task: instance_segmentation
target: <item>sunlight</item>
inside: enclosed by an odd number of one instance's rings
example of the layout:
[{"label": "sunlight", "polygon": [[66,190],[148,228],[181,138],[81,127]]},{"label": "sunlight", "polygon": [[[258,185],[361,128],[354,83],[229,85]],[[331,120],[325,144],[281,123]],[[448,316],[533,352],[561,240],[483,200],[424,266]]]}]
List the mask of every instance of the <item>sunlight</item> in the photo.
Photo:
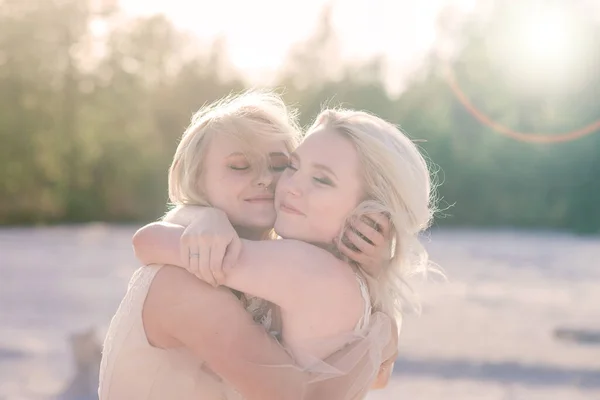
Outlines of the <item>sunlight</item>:
[{"label": "sunlight", "polygon": [[572,44],[568,25],[564,15],[556,11],[545,13],[535,17],[532,21],[528,21],[528,25],[524,30],[524,44],[529,55],[537,63],[551,63],[560,62],[569,55],[570,45]]},{"label": "sunlight", "polygon": [[[329,0],[306,0],[302,2],[283,2],[275,0],[258,0],[251,2],[240,0],[224,0],[213,2],[208,6],[203,2],[191,2],[184,0],[161,1],[157,0],[118,0],[123,10],[130,15],[149,15],[160,12],[168,16],[177,27],[191,32],[202,40],[209,41],[219,35],[226,40],[228,54],[233,64],[252,82],[268,83],[275,77],[285,61],[291,46],[302,42],[313,33],[322,10]],[[454,4],[465,14],[474,7],[476,0],[429,0],[425,2],[393,2],[386,0],[346,0],[332,2],[334,9],[333,24],[339,37],[340,51],[343,60],[351,62],[361,61],[384,54],[391,72],[388,81],[397,87],[408,72],[425,57],[435,38],[437,16],[446,5]],[[95,0],[109,2],[114,0]]]},{"label": "sunlight", "polygon": [[508,29],[498,36],[495,52],[499,62],[503,64],[506,72],[511,75],[520,90],[537,91],[550,86],[554,87],[571,85],[576,77],[583,57],[580,32],[575,24],[574,14],[560,7],[550,7],[540,10],[526,9],[513,19],[512,30]]}]

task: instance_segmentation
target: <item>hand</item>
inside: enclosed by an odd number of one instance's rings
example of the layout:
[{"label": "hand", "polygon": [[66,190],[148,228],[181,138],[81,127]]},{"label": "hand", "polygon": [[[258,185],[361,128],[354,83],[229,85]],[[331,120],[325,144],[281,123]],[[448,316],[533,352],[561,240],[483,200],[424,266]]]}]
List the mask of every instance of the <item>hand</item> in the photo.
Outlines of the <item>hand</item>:
[{"label": "hand", "polygon": [[374,277],[378,277],[391,257],[390,236],[390,222],[386,215],[380,214],[369,214],[359,219],[353,219],[346,228],[340,241],[338,247],[339,251],[353,261],[359,264],[365,272]]},{"label": "hand", "polygon": [[219,210],[211,208],[204,208],[202,213],[197,216],[186,228],[180,239],[181,258],[186,269],[200,279],[215,287],[223,283],[228,269],[233,267],[239,256],[241,249],[241,243],[240,238],[228,219],[225,213]]}]

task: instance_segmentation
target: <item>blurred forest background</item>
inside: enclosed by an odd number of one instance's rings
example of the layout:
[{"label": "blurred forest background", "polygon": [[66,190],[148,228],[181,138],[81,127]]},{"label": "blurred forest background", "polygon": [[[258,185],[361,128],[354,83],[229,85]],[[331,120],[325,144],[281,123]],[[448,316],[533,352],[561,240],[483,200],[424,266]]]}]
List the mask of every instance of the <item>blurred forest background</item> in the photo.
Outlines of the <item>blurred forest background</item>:
[{"label": "blurred forest background", "polygon": [[[331,8],[323,9],[318,27],[306,41],[294,44],[273,85],[283,91],[286,101],[300,108],[303,124],[308,124],[324,103],[369,110],[401,126],[410,137],[417,140],[437,167],[443,216],[436,225],[503,226],[567,230],[580,233],[600,232],[600,137],[593,125],[600,115],[600,22],[584,1],[547,2],[569,21],[571,38],[562,57],[528,61],[537,48],[555,48],[560,44],[550,36],[539,36],[535,45],[527,47],[518,31],[540,1],[481,1],[470,15],[456,14],[450,7],[439,17],[436,43],[421,66],[398,88],[389,89],[384,80],[385,56],[360,63],[349,63],[339,58],[337,34],[331,23]],[[161,215],[167,205],[166,172],[178,140],[194,111],[207,102],[251,86],[228,59],[225,40],[218,38],[208,47],[163,16],[123,17],[115,1],[102,4],[86,0],[0,0],[0,225],[101,221],[118,222],[149,221]],[[502,134],[500,125],[528,135]],[[575,132],[591,125],[586,132]]]},{"label": "blurred forest background", "polygon": [[[307,126],[325,104],[369,110],[398,125],[427,152],[437,176],[441,210],[426,246],[433,260],[448,273],[448,283],[424,282],[416,287],[423,300],[423,314],[417,319],[407,315],[393,378],[386,390],[372,392],[368,399],[555,400],[600,399],[600,267],[600,0],[305,0],[301,2],[271,0],[173,1],[149,0],[0,0],[0,400],[96,399],[100,343],[138,262],[131,250],[131,238],[137,227],[160,217],[167,208],[167,171],[179,138],[197,108],[230,93],[267,84],[282,92],[288,104],[299,108],[302,125]],[[264,81],[253,77],[254,67],[270,64],[272,55],[276,62]]]}]

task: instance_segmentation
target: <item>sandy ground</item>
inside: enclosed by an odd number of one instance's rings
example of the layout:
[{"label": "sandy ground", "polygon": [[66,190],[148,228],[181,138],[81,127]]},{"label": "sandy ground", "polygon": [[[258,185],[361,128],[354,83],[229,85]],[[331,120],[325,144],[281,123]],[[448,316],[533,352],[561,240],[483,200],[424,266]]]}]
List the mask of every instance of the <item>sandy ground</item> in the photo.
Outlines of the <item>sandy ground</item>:
[{"label": "sandy ground", "polygon": [[[600,343],[594,340],[564,340],[556,338],[555,329],[565,328],[600,332],[600,238],[545,232],[461,230],[433,231],[426,244],[433,260],[442,266],[449,280],[416,284],[423,306],[422,316],[407,316],[402,330],[400,355],[389,388],[370,394],[369,400],[421,399],[560,400],[600,399]],[[70,227],[0,229],[0,400],[50,399],[62,392],[74,373],[70,342],[70,335],[95,326],[102,337],[125,289],[127,281],[137,265],[131,250],[130,238],[136,227],[94,224]]]}]

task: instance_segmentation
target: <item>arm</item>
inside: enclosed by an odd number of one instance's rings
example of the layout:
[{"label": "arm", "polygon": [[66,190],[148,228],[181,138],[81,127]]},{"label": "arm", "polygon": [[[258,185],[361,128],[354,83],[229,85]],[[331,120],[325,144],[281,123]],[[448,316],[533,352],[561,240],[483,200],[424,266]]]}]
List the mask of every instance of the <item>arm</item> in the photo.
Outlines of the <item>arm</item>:
[{"label": "arm", "polygon": [[157,274],[148,294],[143,311],[144,323],[148,335],[157,334],[168,337],[179,345],[184,346],[200,359],[208,363],[212,370],[231,384],[248,400],[309,400],[301,396],[304,386],[310,377],[295,367],[291,356],[259,325],[254,323],[251,317],[228,290],[211,287],[198,279],[190,279],[190,275],[185,271],[176,267],[165,266]]},{"label": "arm", "polygon": [[[136,232],[132,241],[136,257],[145,265],[152,263],[163,264],[173,256],[168,252],[174,249],[174,244],[179,243],[181,263],[177,264],[213,286],[217,286],[224,278],[225,271],[233,265],[237,259],[241,248],[239,236],[229,221],[227,215],[218,209],[208,207],[188,206],[179,206],[165,214],[164,221],[147,225]],[[159,238],[147,233],[164,228],[168,231],[173,228],[185,226],[183,233],[177,242],[172,235],[167,235],[165,242],[158,240],[152,240]]]},{"label": "arm", "polygon": [[[298,304],[300,299],[309,296],[314,297],[311,291],[325,291],[330,294],[332,288],[344,283],[347,273],[340,268],[331,268],[331,264],[341,264],[341,262],[324,250],[303,242],[292,240],[258,241],[241,240],[241,251],[235,266],[227,271],[223,284],[229,287],[270,301],[282,307]],[[145,264],[154,263],[182,266],[186,263],[180,249],[179,242],[184,230],[181,226],[164,223],[153,223],[139,230],[134,237],[134,247],[137,255]],[[352,288],[356,282],[351,281]]]},{"label": "arm", "polygon": [[168,211],[162,218],[162,221],[171,223],[183,226],[188,226],[195,218],[206,216],[212,214],[214,209],[208,207],[188,205],[177,205],[177,206]]},{"label": "arm", "polygon": [[139,229],[133,236],[132,241],[135,256],[143,265],[156,264],[168,264],[172,265],[183,266],[182,257],[180,253],[180,238],[185,228],[183,226],[167,222],[154,222]]},{"label": "arm", "polygon": [[[287,309],[302,304],[301,299],[316,298],[320,292],[328,298],[335,297],[341,301],[345,298],[353,299],[356,282],[345,264],[326,251],[310,244],[293,240],[257,241],[239,240],[241,248],[234,267],[227,269],[219,281],[223,285],[267,300]],[[165,223],[154,223],[144,227],[137,232],[133,240],[136,256],[145,264],[154,263],[175,265],[185,267],[188,260],[186,246],[180,246],[180,239],[184,232],[184,227]],[[210,254],[210,250],[202,247],[199,251],[201,257]],[[203,274],[194,274],[201,279],[213,283]]]},{"label": "arm", "polygon": [[242,244],[240,255],[234,267],[227,272],[223,284],[231,288],[263,298],[284,308],[307,307],[310,299],[328,299],[327,303],[334,301],[335,305],[346,302],[348,307],[356,301],[356,280],[349,266],[326,251],[313,245],[301,241],[284,239],[282,240],[260,241],[241,240]]},{"label": "arm", "polygon": [[[333,354],[324,361],[332,366],[348,357],[353,360],[351,369],[339,376],[319,376],[305,371],[298,367],[288,352],[259,325],[254,322],[235,296],[225,289],[212,287],[197,279],[191,279],[187,272],[173,266],[165,266],[156,274],[143,307],[143,318],[146,334],[150,337],[158,335],[167,337],[172,347],[182,346],[208,365],[214,372],[239,391],[246,400],[326,400],[347,398],[349,391],[365,390],[369,384],[364,373],[372,368],[372,355],[365,351],[363,339],[356,341]],[[356,359],[357,352],[365,354]],[[355,387],[360,380],[360,387]]]},{"label": "arm", "polygon": [[391,319],[392,325],[392,333],[391,340],[386,348],[385,353],[389,355],[391,350],[392,354],[390,357],[382,363],[380,367],[376,378],[371,387],[373,389],[382,389],[386,387],[392,374],[395,361],[398,356],[398,351],[399,331],[398,324],[396,319]]},{"label": "arm", "polygon": [[387,360],[381,365],[375,381],[373,383],[371,387],[373,389],[383,389],[388,385],[391,374],[392,374],[396,356],[397,356],[397,352],[394,358]]},{"label": "arm", "polygon": [[[201,279],[215,286],[223,282],[224,274],[237,260],[241,247],[238,236],[225,213],[215,208],[194,206],[178,206],[166,215],[163,221],[147,225],[136,232],[133,239],[135,254],[144,264],[159,263],[171,259],[175,252],[172,246],[176,241],[168,232],[174,227],[168,223],[186,227],[179,240],[181,257],[179,262],[170,264],[181,266]],[[390,260],[390,225],[389,218],[382,214],[368,214],[359,219],[352,219],[344,231],[341,240],[333,240],[340,252],[361,266],[367,274],[376,277],[381,273]],[[161,241],[161,232],[165,234],[165,241]]]}]

